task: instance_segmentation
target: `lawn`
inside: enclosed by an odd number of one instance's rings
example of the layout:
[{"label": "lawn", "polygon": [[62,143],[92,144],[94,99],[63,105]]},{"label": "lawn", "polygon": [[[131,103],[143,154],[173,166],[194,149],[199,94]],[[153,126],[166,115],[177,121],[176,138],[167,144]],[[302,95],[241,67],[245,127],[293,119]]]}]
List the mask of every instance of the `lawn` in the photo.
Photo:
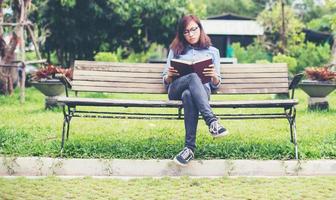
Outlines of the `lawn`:
[{"label": "lawn", "polygon": [[[153,120],[90,119],[74,118],[71,124],[70,137],[65,146],[62,157],[89,158],[162,159],[171,159],[184,145],[184,128],[183,121]],[[37,156],[60,157],[60,145],[63,116],[61,109],[44,110],[44,96],[33,88],[27,88],[26,93],[26,102],[21,106],[19,102],[18,91],[11,97],[0,96],[0,154],[7,156]],[[197,141],[196,159],[292,159],[294,155],[293,146],[289,140],[289,126],[286,120],[274,120],[264,119],[262,120],[222,120],[223,124],[228,128],[231,134],[224,138],[214,140],[210,135],[204,122],[200,120]],[[307,97],[302,91],[298,90],[296,95],[300,102],[297,114],[297,129],[300,158],[305,159],[336,159],[336,91],[328,97],[331,109],[327,112],[318,111],[312,112],[307,110]],[[85,94],[90,97],[139,98],[139,95],[112,94]],[[251,99],[262,98],[270,98],[270,96],[229,96],[217,95],[212,99],[238,99],[247,98]],[[167,99],[166,95],[147,95],[146,99]],[[241,112],[229,108],[226,112]],[[168,112],[176,112],[175,109]]]},{"label": "lawn", "polygon": [[23,199],[27,200],[50,199],[151,199],[242,199],[257,200],[266,199],[293,199],[317,199],[321,200],[334,199],[336,195],[335,184],[336,186],[336,177],[300,177],[278,178],[254,178],[250,177],[229,178],[225,177],[212,179],[206,178],[195,179],[186,177],[176,178],[169,178],[167,177],[159,179],[151,178],[124,180],[112,179],[98,179],[90,178],[62,179],[54,177],[47,177],[49,178],[37,179],[18,178],[10,179],[0,178],[0,199]]}]

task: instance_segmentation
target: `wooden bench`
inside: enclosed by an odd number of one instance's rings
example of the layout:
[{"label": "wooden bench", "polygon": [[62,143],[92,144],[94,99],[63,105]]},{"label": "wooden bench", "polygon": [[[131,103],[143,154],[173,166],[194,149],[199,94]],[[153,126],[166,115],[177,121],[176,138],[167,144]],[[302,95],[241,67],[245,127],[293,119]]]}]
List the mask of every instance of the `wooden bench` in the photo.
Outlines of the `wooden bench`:
[{"label": "wooden bench", "polygon": [[[154,94],[166,93],[161,76],[163,70],[164,64],[142,63],[119,63],[84,61],[75,61],[73,81],[71,82],[61,76],[61,80],[66,87],[66,97],[60,97],[56,100],[63,106],[64,120],[62,134],[61,149],[63,150],[65,137],[67,140],[69,136],[70,121],[74,117],[91,117],[114,118],[143,119],[183,119],[182,101],[158,100],[126,100],[102,98],[85,98],[77,96],[78,92],[96,92]],[[295,105],[298,105],[298,100],[294,99],[294,92],[296,87],[302,76],[302,74],[295,76],[290,85],[288,79],[288,73],[287,64],[225,64],[221,65],[222,84],[216,94],[284,94],[291,97],[284,99],[256,100],[224,101],[210,101],[211,108],[261,108],[264,113],[257,113],[235,114],[221,114],[216,111],[215,114],[222,119],[271,119],[280,118],[287,119],[289,123],[291,141],[294,145],[295,153],[295,158],[298,159],[298,147],[296,137],[296,123],[295,125],[296,112]],[[138,112],[132,113],[122,110],[128,107],[159,108],[177,108],[177,112],[172,114],[159,112],[160,113],[142,113]],[[92,107],[120,107],[117,112],[98,111]],[[266,112],[268,108],[279,108],[279,112],[273,113]],[[68,88],[75,92],[75,96],[69,98]],[[93,109],[88,111],[79,109],[84,106]]]}]

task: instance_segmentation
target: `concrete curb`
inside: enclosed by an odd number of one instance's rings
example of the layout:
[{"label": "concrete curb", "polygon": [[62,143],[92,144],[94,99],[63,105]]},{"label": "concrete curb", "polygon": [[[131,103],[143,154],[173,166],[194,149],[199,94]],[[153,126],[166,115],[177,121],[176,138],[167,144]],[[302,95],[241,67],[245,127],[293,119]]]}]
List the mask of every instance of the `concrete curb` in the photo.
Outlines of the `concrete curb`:
[{"label": "concrete curb", "polygon": [[291,160],[287,161],[271,160],[194,160],[186,167],[181,167],[177,165],[171,160],[136,160],[110,159],[69,159],[57,158],[35,157],[0,157],[0,176],[47,176],[51,175],[62,176],[103,176],[126,177],[152,177],[175,176],[217,177],[220,176],[283,176],[336,176],[336,160]]}]

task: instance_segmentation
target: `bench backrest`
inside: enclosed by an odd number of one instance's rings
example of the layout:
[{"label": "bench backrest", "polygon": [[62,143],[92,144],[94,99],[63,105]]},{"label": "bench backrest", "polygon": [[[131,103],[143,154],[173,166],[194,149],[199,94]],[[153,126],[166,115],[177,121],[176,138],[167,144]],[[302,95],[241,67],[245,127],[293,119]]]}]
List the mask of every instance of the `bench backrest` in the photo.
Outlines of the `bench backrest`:
[{"label": "bench backrest", "polygon": [[[163,87],[161,75],[163,70],[164,64],[145,63],[121,63],[107,62],[85,61],[75,61],[75,65],[72,86],[72,90],[80,92],[84,91],[103,92],[139,93],[166,93],[165,87]],[[221,67],[222,85],[218,91],[219,94],[273,94],[288,93],[288,72],[287,65],[283,63],[273,63],[271,64],[222,64]]]}]

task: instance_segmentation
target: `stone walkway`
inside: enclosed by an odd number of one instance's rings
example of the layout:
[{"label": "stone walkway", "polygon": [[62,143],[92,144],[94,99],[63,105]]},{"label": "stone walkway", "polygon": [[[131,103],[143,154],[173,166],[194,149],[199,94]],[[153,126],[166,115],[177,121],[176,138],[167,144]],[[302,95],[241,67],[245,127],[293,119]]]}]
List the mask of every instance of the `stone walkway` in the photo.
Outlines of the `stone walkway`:
[{"label": "stone walkway", "polygon": [[86,176],[109,177],[163,177],[168,176],[172,177],[179,176],[202,177],[240,176],[274,177],[283,176],[336,176],[336,160],[290,160],[286,161],[272,160],[194,160],[186,167],[181,167],[177,165],[171,160],[142,160],[104,159],[69,159],[38,157],[0,157],[0,176],[48,176],[52,175],[61,176]]}]

